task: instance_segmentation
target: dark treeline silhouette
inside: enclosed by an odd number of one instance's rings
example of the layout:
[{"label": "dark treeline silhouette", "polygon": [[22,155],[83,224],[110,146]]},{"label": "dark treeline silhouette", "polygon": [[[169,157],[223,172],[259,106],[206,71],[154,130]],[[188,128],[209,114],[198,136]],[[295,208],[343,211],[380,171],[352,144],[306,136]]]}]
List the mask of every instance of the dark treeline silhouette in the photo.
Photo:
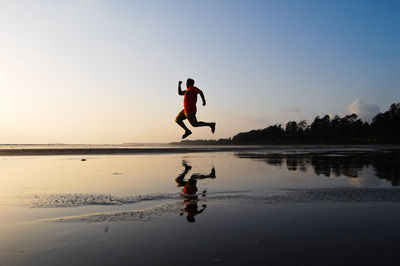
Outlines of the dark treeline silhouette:
[{"label": "dark treeline silhouette", "polygon": [[274,166],[285,166],[290,171],[301,171],[305,172],[310,165],[316,174],[328,177],[338,176],[345,176],[351,178],[355,178],[359,177],[362,170],[369,167],[373,169],[376,177],[389,181],[394,186],[400,186],[400,150],[384,150],[386,151],[348,152],[344,151],[338,152],[329,152],[329,154],[323,153],[275,154],[239,153],[235,155],[239,158],[246,158],[261,161]]},{"label": "dark treeline silhouette", "polygon": [[272,144],[381,144],[396,144],[400,143],[400,103],[391,105],[388,111],[378,114],[373,118],[371,123],[362,121],[356,114],[353,114],[342,117],[336,116],[331,118],[328,114],[321,118],[318,115],[310,125],[304,120],[299,122],[289,121],[284,128],[280,124],[269,126],[263,129],[253,130],[246,132],[239,133],[231,138],[215,140],[186,140],[173,144],[194,145],[249,145]]}]

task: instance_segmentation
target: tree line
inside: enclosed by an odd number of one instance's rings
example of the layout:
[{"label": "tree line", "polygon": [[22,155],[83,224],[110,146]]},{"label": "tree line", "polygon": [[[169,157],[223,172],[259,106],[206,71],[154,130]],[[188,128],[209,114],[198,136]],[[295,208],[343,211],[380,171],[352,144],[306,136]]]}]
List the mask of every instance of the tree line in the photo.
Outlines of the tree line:
[{"label": "tree line", "polygon": [[230,138],[215,140],[186,140],[172,144],[195,145],[252,145],[275,144],[396,144],[400,143],[400,103],[393,103],[386,112],[379,113],[373,118],[371,123],[363,121],[355,114],[348,115],[341,117],[336,115],[332,118],[328,115],[321,117],[317,116],[310,125],[306,120],[298,121],[289,121],[283,128],[281,124],[272,125],[263,129],[253,130],[237,134]]}]

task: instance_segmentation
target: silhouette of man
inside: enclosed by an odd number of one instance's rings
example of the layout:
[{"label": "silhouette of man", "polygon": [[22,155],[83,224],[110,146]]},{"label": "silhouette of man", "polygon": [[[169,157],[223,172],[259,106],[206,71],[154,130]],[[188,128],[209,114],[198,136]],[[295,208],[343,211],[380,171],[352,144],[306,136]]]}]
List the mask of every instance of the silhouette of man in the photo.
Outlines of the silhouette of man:
[{"label": "silhouette of man", "polygon": [[[184,172],[178,176],[175,180],[178,187],[183,187],[182,194],[183,199],[184,197],[184,202],[185,206],[181,214],[186,213],[187,215],[186,220],[191,223],[195,222],[195,216],[203,212],[207,208],[206,204],[203,204],[201,210],[199,210],[198,205],[199,200],[197,194],[198,189],[197,186],[197,179],[213,178],[212,179],[216,178],[215,169],[213,167],[209,175],[193,174],[186,182],[184,179],[188,172],[191,170],[191,166],[186,163],[186,161],[182,161],[182,164],[185,168]],[[206,196],[206,191],[204,190],[202,194],[202,198]]]},{"label": "silhouette of man", "polygon": [[207,104],[203,93],[201,90],[194,86],[194,79],[188,78],[186,84],[187,89],[183,92],[181,88],[182,81],[179,81],[178,86],[178,95],[184,95],[184,109],[178,113],[177,118],[176,116],[175,122],[185,130],[185,132],[181,139],[184,139],[193,133],[185,126],[183,120],[187,119],[193,127],[199,127],[208,126],[211,128],[211,132],[214,133],[216,124],[215,122],[207,122],[197,121],[196,114],[197,110],[196,106],[197,98],[197,94],[200,94],[203,102],[203,107]]}]

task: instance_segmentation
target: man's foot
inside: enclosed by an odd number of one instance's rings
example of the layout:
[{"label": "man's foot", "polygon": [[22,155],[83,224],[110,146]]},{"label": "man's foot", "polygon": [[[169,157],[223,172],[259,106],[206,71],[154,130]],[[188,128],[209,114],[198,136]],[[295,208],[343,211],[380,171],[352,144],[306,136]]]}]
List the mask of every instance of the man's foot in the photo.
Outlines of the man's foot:
[{"label": "man's foot", "polygon": [[209,176],[212,178],[216,178],[216,175],[215,168],[213,167],[211,172]]},{"label": "man's foot", "polygon": [[216,123],[215,122],[210,124],[212,125],[209,127],[211,127],[211,131],[214,135],[215,131]]},{"label": "man's foot", "polygon": [[184,139],[193,133],[189,130],[187,131],[186,131],[184,135],[183,134],[182,139]]},{"label": "man's foot", "polygon": [[189,165],[187,163],[184,159],[182,162],[182,165],[186,168],[184,169],[188,171],[192,169],[193,168]]}]

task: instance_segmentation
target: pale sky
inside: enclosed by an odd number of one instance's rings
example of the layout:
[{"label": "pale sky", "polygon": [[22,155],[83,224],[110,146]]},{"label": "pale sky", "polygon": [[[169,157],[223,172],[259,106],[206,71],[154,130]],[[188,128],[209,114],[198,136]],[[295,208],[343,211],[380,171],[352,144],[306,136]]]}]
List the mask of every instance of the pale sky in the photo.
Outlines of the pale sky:
[{"label": "pale sky", "polygon": [[378,110],[385,111],[393,102],[400,102],[400,1],[207,1],[4,1],[0,1],[0,143],[110,143],[179,141],[184,131],[173,122],[176,115],[182,108],[184,97],[177,95],[177,83],[191,77],[206,96],[207,106],[203,107],[198,99],[198,120],[218,122],[216,134],[212,135],[208,128],[194,129],[189,139],[214,139],[229,137],[237,133],[291,120],[311,119],[318,115],[333,114],[342,115],[355,110],[368,119]]}]

